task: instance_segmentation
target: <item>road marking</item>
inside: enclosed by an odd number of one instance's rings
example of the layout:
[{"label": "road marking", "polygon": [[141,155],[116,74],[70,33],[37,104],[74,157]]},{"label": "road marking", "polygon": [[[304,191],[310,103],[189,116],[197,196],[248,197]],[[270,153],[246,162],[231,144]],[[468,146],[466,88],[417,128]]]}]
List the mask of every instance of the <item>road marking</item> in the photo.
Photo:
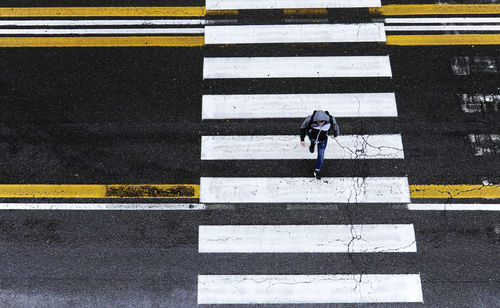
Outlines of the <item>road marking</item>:
[{"label": "road marking", "polygon": [[436,45],[496,45],[500,44],[500,35],[496,34],[465,34],[461,35],[387,35],[386,41],[388,45],[413,46]]},{"label": "road marking", "polygon": [[60,184],[0,184],[0,198],[199,198],[199,185],[183,184],[118,184],[106,185],[92,184],[86,185]]},{"label": "road marking", "polygon": [[325,57],[318,56],[316,57],[269,57],[205,58],[203,72],[204,79],[243,78],[292,78],[297,77],[310,78],[333,77],[392,77],[389,56],[369,56]]},{"label": "road marking", "polygon": [[450,24],[457,23],[500,23],[500,18],[496,17],[471,17],[473,18],[465,17],[452,17],[448,18],[385,18],[384,21],[386,24],[390,24],[394,23],[398,24],[409,23],[411,24],[428,23]]},{"label": "road marking", "polygon": [[423,203],[421,204],[417,203],[408,204],[408,210],[435,211],[446,211],[444,210],[453,211],[500,211],[500,204],[477,204],[473,203],[461,204],[431,204]]},{"label": "road marking", "polygon": [[200,178],[200,202],[205,203],[329,203],[333,202],[344,203],[410,203],[410,196],[408,186],[408,181],[406,177],[378,177],[356,178],[324,178],[317,180],[313,178],[311,168],[311,177],[303,178],[276,177],[240,178],[236,177],[224,178],[218,178],[204,177]]},{"label": "road marking", "polygon": [[207,22],[203,19],[158,19],[152,20],[145,19],[141,20],[0,20],[0,26],[76,26],[108,26],[112,25],[133,26],[137,26],[141,25],[143,26],[166,25],[203,25]]},{"label": "road marking", "polygon": [[[500,111],[500,94],[487,94],[476,93],[472,94],[457,94],[460,98],[461,103],[462,111],[466,113],[477,113],[492,114],[496,113]],[[467,71],[470,71],[470,69],[467,65]]]},{"label": "road marking", "polygon": [[206,6],[207,10],[220,10],[243,9],[303,9],[326,8],[345,8],[368,7],[381,7],[381,0],[310,0],[306,1],[298,0],[240,0],[236,1],[232,0],[206,0]]},{"label": "road marking", "polygon": [[335,117],[398,117],[396,101],[394,93],[333,93],[329,94],[282,94],[232,95],[203,95],[202,100],[202,119],[235,119],[278,118],[301,118],[308,114],[313,110],[335,110]]},{"label": "road marking", "polygon": [[204,34],[204,28],[117,28],[115,29],[0,29],[0,35],[81,35],[104,34]]},{"label": "road marking", "polygon": [[199,226],[199,253],[339,253],[416,252],[417,250],[413,225],[409,224],[403,225],[383,224],[378,225],[279,225]]},{"label": "road marking", "polygon": [[187,204],[161,203],[0,203],[0,210],[128,210],[162,210],[160,211],[169,210],[204,210],[206,205],[199,203]]},{"label": "road marking", "polygon": [[500,134],[469,134],[469,139],[475,151],[474,156],[486,156],[490,155],[492,156],[500,154]]},{"label": "road marking", "polygon": [[371,13],[386,15],[441,15],[450,14],[457,15],[462,14],[466,15],[481,14],[500,14],[500,4],[412,4],[406,5],[394,4],[392,5],[385,5],[381,7],[369,9]]},{"label": "road marking", "polygon": [[386,26],[385,29],[387,31],[500,31],[500,25],[466,25],[468,26],[462,25],[447,25],[443,26]]},{"label": "road marking", "polygon": [[133,16],[153,17],[156,16],[195,17],[201,17],[205,16],[205,7],[12,7],[10,8],[0,8],[0,16],[3,17],[90,17]]},{"label": "road marking", "polygon": [[342,42],[385,42],[384,23],[366,23],[364,24],[306,24],[284,25],[250,25],[206,26],[205,44],[248,44],[271,43],[317,43],[321,42],[325,43]]},{"label": "road marking", "polygon": [[124,37],[0,37],[0,47],[168,47],[195,47],[204,45],[204,36],[126,36]]},{"label": "road marking", "polygon": [[410,190],[411,198],[441,198],[445,199],[454,198],[500,198],[500,185],[410,185]]},{"label": "road marking", "polygon": [[[201,160],[269,160],[292,159],[316,159],[317,155],[316,153],[311,154],[308,149],[309,141],[306,147],[302,147],[299,143],[300,139],[298,135],[257,135],[253,136],[202,136],[201,145]],[[325,152],[325,159],[404,159],[402,139],[400,134],[395,134],[391,135],[343,135],[336,138],[330,138],[328,148]]]},{"label": "road marking", "polygon": [[353,275],[198,275],[198,304],[293,304],[348,303],[388,303],[423,302],[420,274],[395,274],[391,275],[373,274],[366,274],[358,275]]},{"label": "road marking", "polygon": [[325,8],[307,8],[303,9],[284,9],[283,12],[286,15],[326,15],[328,14],[328,10]]}]

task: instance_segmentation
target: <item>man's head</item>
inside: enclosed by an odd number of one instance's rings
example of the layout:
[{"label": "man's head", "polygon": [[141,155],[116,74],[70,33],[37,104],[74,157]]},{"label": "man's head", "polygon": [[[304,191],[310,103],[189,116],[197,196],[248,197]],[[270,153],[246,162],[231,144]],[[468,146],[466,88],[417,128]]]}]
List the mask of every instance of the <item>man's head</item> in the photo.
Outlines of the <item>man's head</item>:
[{"label": "man's head", "polygon": [[325,121],[316,121],[316,125],[317,124],[321,126],[322,126],[327,122]]}]

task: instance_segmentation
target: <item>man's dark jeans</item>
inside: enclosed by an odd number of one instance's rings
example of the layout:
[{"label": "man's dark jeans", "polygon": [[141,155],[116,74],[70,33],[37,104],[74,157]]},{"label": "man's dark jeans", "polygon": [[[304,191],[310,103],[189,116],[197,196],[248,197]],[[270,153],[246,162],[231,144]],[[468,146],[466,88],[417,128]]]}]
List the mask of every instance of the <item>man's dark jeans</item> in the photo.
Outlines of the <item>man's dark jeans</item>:
[{"label": "man's dark jeans", "polygon": [[[328,139],[323,140],[319,141],[318,141],[317,145],[318,155],[317,157],[315,169],[319,171],[320,170],[324,160],[324,154],[327,144]],[[313,143],[316,141],[309,136],[308,136],[312,144]]]}]

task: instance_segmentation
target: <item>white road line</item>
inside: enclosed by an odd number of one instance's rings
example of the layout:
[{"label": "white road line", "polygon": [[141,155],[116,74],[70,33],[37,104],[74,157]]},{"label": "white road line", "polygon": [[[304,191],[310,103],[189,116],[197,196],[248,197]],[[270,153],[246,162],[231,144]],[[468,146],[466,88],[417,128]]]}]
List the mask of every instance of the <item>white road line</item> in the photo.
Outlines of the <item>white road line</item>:
[{"label": "white road line", "polygon": [[161,203],[0,203],[0,210],[204,210],[206,205],[199,203],[187,204]]},{"label": "white road line", "polygon": [[364,274],[360,275],[198,275],[198,304],[296,304],[345,303],[388,303],[423,302],[420,274]]},{"label": "white road line", "polygon": [[173,34],[177,33],[196,34],[200,34],[204,33],[204,28],[123,28],[121,29],[0,29],[0,35],[78,35],[101,34]]},{"label": "white road line", "polygon": [[460,25],[447,25],[445,26],[386,26],[385,29],[387,31],[500,31],[500,25],[466,25],[468,26]]},{"label": "white road line", "polygon": [[340,93],[338,94],[276,94],[268,95],[264,94],[250,95],[203,95],[202,102],[202,119],[211,119],[284,118],[303,118],[313,110],[330,110],[334,111],[335,117],[398,117],[396,101],[394,93]]},{"label": "white road line", "polygon": [[284,9],[307,8],[346,8],[369,7],[381,7],[381,0],[310,0],[306,1],[300,0],[206,0],[206,10],[221,10],[244,9]]},{"label": "white road line", "polygon": [[500,211],[500,204],[418,204],[412,203],[414,204],[408,204],[408,210],[433,211]]},{"label": "white road line", "polygon": [[377,177],[357,178],[353,177],[339,178],[326,177],[321,180],[314,179],[311,171],[311,177],[303,178],[275,177],[240,178],[236,177],[221,178],[204,177],[200,178],[200,202],[205,203],[330,203],[334,202],[341,203],[410,203],[410,195],[407,177]]},{"label": "white road line", "polygon": [[[272,159],[276,160],[285,159],[316,159],[317,154],[308,152],[309,140],[306,147],[300,146],[300,139],[298,135],[257,135],[253,136],[202,136],[201,143],[201,160],[257,160]],[[325,159],[404,159],[404,155],[402,139],[400,134],[395,134],[391,135],[342,135],[328,140],[328,144],[325,154]]]},{"label": "white road line", "polygon": [[333,77],[392,77],[389,56],[353,56],[325,57],[317,56],[315,57],[261,57],[213,58],[205,58],[204,62],[203,75],[204,79],[237,78],[292,78],[297,77],[310,78]]},{"label": "white road line", "polygon": [[469,134],[469,139],[475,151],[474,156],[482,156],[495,155],[500,153],[500,134]]},{"label": "white road line", "polygon": [[199,226],[199,253],[361,253],[396,252],[400,253],[417,251],[413,225],[392,224],[384,225],[378,225],[255,225],[231,226],[227,225],[219,226]]},{"label": "white road line", "polygon": [[386,38],[383,23],[366,23],[362,24],[313,24],[279,25],[248,25],[226,26],[207,26],[205,29],[205,44],[246,44],[269,43],[321,43],[348,42],[385,42]]},{"label": "white road line", "polygon": [[405,24],[403,23],[409,24],[438,23],[442,24],[461,23],[500,23],[500,18],[496,17],[480,17],[476,18],[462,17],[454,17],[450,18],[386,18],[384,21],[389,24],[393,23],[394,24]]},{"label": "white road line", "polygon": [[107,26],[112,25],[133,26],[137,26],[141,25],[145,26],[152,25],[203,25],[207,22],[203,19],[156,19],[154,20],[0,20],[0,26]]}]

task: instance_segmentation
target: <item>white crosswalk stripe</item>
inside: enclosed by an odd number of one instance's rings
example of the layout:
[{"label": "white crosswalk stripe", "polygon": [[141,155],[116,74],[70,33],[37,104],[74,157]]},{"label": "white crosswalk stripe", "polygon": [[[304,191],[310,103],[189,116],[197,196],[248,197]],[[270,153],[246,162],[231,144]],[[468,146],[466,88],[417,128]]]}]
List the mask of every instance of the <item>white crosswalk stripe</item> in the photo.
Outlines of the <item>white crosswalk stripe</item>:
[{"label": "white crosswalk stripe", "polygon": [[[311,154],[307,148],[303,147],[298,143],[299,135],[282,136],[271,135],[267,136],[202,136],[201,151],[201,160],[234,160],[238,159],[243,160],[274,159],[316,159],[316,153]],[[402,140],[400,135],[343,135],[336,138],[331,138],[328,143],[328,150],[325,154],[325,159],[404,159],[403,145]]]},{"label": "white crosswalk stripe", "polygon": [[202,119],[246,119],[269,118],[302,118],[313,110],[335,110],[335,118],[350,117],[397,117],[398,114],[396,104],[395,93],[325,93],[323,94],[276,94],[238,95],[204,95],[202,99]]},{"label": "white crosswalk stripe", "polygon": [[284,25],[280,24],[276,25],[242,25],[220,26],[205,26],[205,44],[250,44],[273,43],[314,43],[353,42],[384,42],[386,39],[383,23],[365,23],[363,24],[306,24]]},{"label": "white crosswalk stripe", "polygon": [[307,303],[311,304],[330,303],[390,303],[413,302],[423,302],[420,275],[416,274],[383,275],[379,274],[365,274],[361,275],[198,275],[198,304],[296,304]]},{"label": "white crosswalk stripe", "polygon": [[241,225],[237,226],[199,226],[199,253],[361,253],[390,252],[417,252],[413,225],[264,225]]},{"label": "white crosswalk stripe", "polygon": [[242,78],[292,78],[296,77],[311,78],[334,77],[392,77],[390,62],[388,56],[325,56],[323,57],[318,56],[314,57],[236,57],[228,58],[224,57],[212,58],[204,58],[203,77],[207,79]]},{"label": "white crosswalk stripe", "polygon": [[200,202],[207,203],[331,203],[335,202],[340,203],[410,203],[410,196],[407,177],[374,177],[360,178],[356,177],[334,178],[324,178],[320,181],[313,178],[290,178],[286,177],[270,178],[230,177],[232,178],[201,177],[200,182]]},{"label": "white crosswalk stripe", "polygon": [[349,8],[372,7],[381,7],[381,0],[310,0],[306,1],[300,0],[228,0],[206,0],[206,10],[222,10],[245,9],[280,9],[315,8]]}]

